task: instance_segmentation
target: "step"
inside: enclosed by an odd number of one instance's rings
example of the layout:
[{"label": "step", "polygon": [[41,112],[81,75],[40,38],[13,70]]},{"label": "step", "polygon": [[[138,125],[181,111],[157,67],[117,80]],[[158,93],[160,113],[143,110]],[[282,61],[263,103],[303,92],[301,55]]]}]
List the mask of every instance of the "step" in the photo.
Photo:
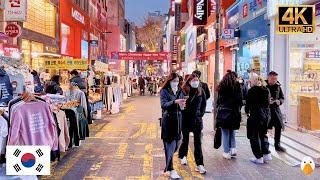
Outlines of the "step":
[{"label": "step", "polygon": [[309,147],[302,143],[296,141],[292,139],[288,138],[284,136],[283,135],[281,142],[287,146],[288,146],[293,149],[295,149],[297,151],[302,152],[302,153],[314,158],[316,158],[314,159],[320,158],[320,152]]},{"label": "step", "polygon": [[273,139],[269,139],[269,142],[271,147],[268,149],[271,151],[272,155],[285,163],[290,166],[294,166],[292,167],[299,165],[303,157],[308,156],[284,144],[282,146],[287,149],[287,152],[285,153],[279,153],[276,151],[275,150],[274,145],[274,141]]},{"label": "step", "polygon": [[293,129],[289,128],[287,128],[282,134],[282,136],[287,138],[298,143],[303,145],[308,148],[313,150],[314,151],[319,153],[320,155],[320,138],[314,136],[307,133],[303,133]]}]

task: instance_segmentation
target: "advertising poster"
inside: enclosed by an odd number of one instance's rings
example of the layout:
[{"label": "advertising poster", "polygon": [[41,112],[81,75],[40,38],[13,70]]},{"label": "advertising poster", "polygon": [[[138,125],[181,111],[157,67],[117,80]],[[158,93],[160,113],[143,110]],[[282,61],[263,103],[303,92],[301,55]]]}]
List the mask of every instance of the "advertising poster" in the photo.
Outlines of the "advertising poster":
[{"label": "advertising poster", "polygon": [[187,29],[186,33],[187,32],[186,46],[186,50],[185,53],[186,53],[185,57],[186,61],[190,61],[195,60],[196,56],[196,28],[197,27],[191,26]]},{"label": "advertising poster", "polygon": [[84,59],[88,59],[88,42],[83,40],[81,40],[81,58]]}]

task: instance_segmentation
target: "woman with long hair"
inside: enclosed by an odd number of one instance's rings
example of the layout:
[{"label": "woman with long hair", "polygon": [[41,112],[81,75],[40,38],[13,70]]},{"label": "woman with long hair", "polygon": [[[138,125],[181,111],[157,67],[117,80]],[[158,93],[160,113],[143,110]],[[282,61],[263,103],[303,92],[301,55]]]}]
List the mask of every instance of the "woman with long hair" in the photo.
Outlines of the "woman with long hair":
[{"label": "woman with long hair", "polygon": [[255,77],[257,78],[252,79],[252,87],[248,92],[245,110],[248,116],[247,125],[247,136],[250,141],[251,147],[254,157],[250,159],[251,162],[259,164],[263,164],[265,162],[271,161],[272,157],[269,148],[268,138],[267,135],[268,123],[271,117],[270,107],[269,109],[270,100],[271,96],[269,91],[264,80],[260,77]]},{"label": "woman with long hair", "polygon": [[179,150],[179,157],[182,165],[187,165],[187,159],[189,140],[189,135],[192,131],[194,135],[194,155],[196,163],[196,171],[202,174],[206,174],[206,170],[204,167],[201,141],[201,137],[203,126],[203,122],[202,118],[205,112],[205,107],[206,97],[204,92],[201,86],[200,87],[200,82],[199,77],[195,74],[191,74],[183,86],[183,90],[187,98],[186,105],[185,109],[183,113],[183,129],[182,127],[183,138],[181,146]]},{"label": "woman with long hair", "polygon": [[171,73],[167,78],[162,87],[160,94],[161,106],[162,110],[161,129],[161,139],[163,140],[165,152],[166,162],[166,166],[164,172],[170,172],[170,177],[173,179],[179,179],[181,178],[178,174],[176,170],[173,169],[173,154],[177,151],[179,142],[180,138],[181,139],[182,117],[181,109],[183,109],[187,100],[184,99],[184,95],[179,85],[179,75],[176,73]]},{"label": "woman with long hair", "polygon": [[237,73],[229,71],[223,78],[219,84],[217,88],[218,94],[218,98],[216,104],[217,111],[216,122],[216,127],[221,128],[222,132],[223,147],[224,149],[223,157],[227,159],[231,159],[237,155],[236,147],[235,134],[235,130],[240,129],[241,116],[241,112],[240,112],[242,104],[242,94],[239,82],[237,80]]},{"label": "woman with long hair", "polygon": [[51,80],[46,83],[45,88],[45,93],[52,94],[58,94],[63,95],[63,91],[61,87],[60,86],[61,76],[59,75],[56,75],[52,76]]}]

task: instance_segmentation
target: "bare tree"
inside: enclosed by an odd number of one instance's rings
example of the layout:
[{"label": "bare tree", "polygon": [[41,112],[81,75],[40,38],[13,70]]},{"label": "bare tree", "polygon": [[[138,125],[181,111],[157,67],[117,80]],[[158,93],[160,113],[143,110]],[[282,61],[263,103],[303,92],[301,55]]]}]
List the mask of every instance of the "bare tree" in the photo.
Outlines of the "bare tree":
[{"label": "bare tree", "polygon": [[141,27],[137,27],[136,31],[137,33],[137,43],[143,45],[145,51],[154,52],[159,51],[159,47],[163,33],[163,24],[164,22],[162,17],[161,16],[157,17],[151,16],[147,16],[144,21],[144,23]]}]

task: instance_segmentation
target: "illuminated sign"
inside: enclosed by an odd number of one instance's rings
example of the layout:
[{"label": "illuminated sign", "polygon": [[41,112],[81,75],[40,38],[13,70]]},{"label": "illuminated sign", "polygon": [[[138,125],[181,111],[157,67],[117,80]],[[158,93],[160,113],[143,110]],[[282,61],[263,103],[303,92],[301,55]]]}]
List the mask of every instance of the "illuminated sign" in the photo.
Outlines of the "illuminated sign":
[{"label": "illuminated sign", "polygon": [[207,21],[208,13],[208,0],[194,0],[194,7],[193,24],[196,25],[206,25]]},{"label": "illuminated sign", "polygon": [[85,24],[85,19],[83,15],[78,11],[72,8],[72,9],[71,13],[73,14],[71,14],[73,18],[83,24]]}]

